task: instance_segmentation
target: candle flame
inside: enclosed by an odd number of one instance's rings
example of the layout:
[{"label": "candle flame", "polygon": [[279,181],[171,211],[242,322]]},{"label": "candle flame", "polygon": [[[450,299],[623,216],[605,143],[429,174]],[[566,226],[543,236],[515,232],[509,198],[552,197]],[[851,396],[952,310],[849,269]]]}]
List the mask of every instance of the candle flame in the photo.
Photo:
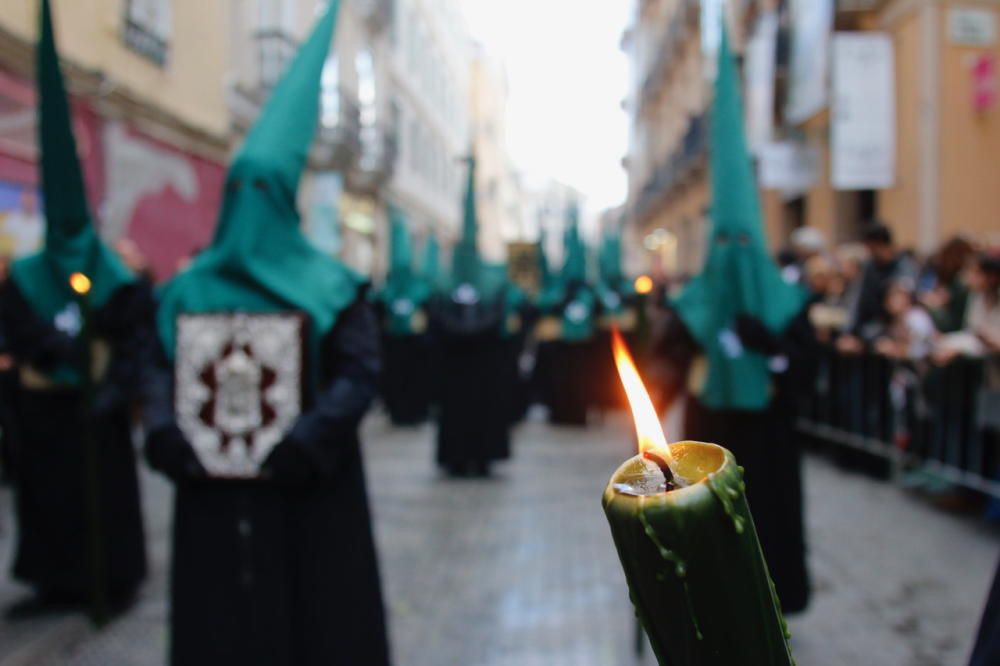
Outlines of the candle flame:
[{"label": "candle flame", "polygon": [[616,327],[612,327],[612,344],[614,359],[632,411],[637,432],[640,454],[652,449],[669,463],[671,454],[658,416],[629,351]]},{"label": "candle flame", "polygon": [[634,287],[637,293],[644,295],[649,293],[652,291],[654,284],[652,279],[647,275],[642,275],[637,277],[634,283]]},{"label": "candle flame", "polygon": [[74,272],[69,279],[69,283],[74,292],[80,295],[86,295],[91,290],[92,284],[91,280],[84,274],[79,272]]}]

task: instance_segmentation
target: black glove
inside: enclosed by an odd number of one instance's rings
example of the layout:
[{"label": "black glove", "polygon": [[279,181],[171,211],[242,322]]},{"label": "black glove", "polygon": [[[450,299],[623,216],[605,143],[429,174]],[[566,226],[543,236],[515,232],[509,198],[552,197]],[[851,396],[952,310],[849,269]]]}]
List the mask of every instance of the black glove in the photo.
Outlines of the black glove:
[{"label": "black glove", "polygon": [[164,474],[176,483],[181,481],[208,477],[207,473],[190,444],[186,440],[177,425],[171,425],[152,432],[147,435],[145,447],[145,456],[150,466]]},{"label": "black glove", "polygon": [[291,488],[300,488],[310,484],[319,478],[315,466],[304,449],[292,440],[286,438],[273,449],[262,466],[262,476],[280,485]]},{"label": "black glove", "polygon": [[756,317],[749,315],[739,315],[736,320],[736,333],[745,347],[762,354],[770,356],[779,353],[780,347],[778,338]]}]

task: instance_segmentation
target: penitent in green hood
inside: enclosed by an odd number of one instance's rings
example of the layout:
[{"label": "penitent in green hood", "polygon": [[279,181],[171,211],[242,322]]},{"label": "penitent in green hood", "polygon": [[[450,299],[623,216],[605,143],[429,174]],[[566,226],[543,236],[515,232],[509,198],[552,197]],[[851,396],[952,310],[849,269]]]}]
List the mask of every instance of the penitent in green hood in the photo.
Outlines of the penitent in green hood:
[{"label": "penitent in green hood", "polygon": [[331,329],[341,311],[355,300],[363,279],[312,246],[300,229],[300,217],[295,205],[297,191],[317,126],[321,75],[333,37],[340,1],[332,0],[272,93],[261,114],[229,168],[221,211],[213,243],[185,270],[163,288],[157,326],[168,355],[174,352],[176,318],[179,314],[237,310],[259,312],[301,310],[310,317],[314,343]]},{"label": "penitent in green hood", "polygon": [[711,222],[707,257],[701,273],[690,282],[675,302],[676,311],[708,357],[708,373],[700,398],[706,406],[716,409],[764,410],[770,402],[770,377],[767,358],[732,342],[736,317],[742,314],[754,316],[775,333],[783,330],[804,305],[806,296],[803,291],[784,282],[767,249],[758,191],[744,134],[741,96],[727,35],[724,29],[721,42],[711,124]]},{"label": "penitent in green hood", "polygon": [[[39,110],[39,136],[42,190],[46,220],[45,246],[40,252],[15,262],[11,270],[11,277],[36,313],[45,321],[53,322],[59,314],[75,306],[75,296],[68,284],[70,274],[81,271],[91,279],[90,302],[97,308],[105,305],[118,288],[135,280],[118,256],[101,241],[93,227],[73,131],[69,102],[66,94],[56,46],[49,1],[43,0],[40,10],[40,28],[36,69]],[[76,368],[57,368],[52,374],[52,379],[72,384],[79,380]]]}]

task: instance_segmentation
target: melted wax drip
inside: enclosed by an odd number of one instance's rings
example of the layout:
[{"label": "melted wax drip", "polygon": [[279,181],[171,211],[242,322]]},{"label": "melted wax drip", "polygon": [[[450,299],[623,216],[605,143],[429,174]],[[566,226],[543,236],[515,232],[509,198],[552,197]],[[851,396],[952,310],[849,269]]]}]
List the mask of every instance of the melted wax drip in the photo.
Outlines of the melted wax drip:
[{"label": "melted wax drip", "polygon": [[[681,580],[685,595],[689,615],[696,632],[696,636],[699,641],[703,640],[703,636],[693,605],[686,577],[687,569],[685,561],[673,551],[664,546],[657,536],[654,529],[647,519],[640,499],[640,504],[638,516],[647,536],[657,548],[660,555],[664,560],[672,564],[675,575]],[[657,575],[657,579],[662,582],[664,578],[662,573]]]}]

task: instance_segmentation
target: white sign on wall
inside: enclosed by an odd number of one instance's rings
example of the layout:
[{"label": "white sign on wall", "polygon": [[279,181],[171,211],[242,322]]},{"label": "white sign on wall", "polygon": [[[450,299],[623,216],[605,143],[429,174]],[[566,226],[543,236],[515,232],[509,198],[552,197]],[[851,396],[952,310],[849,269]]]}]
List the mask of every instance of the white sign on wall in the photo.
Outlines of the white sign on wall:
[{"label": "white sign on wall", "polygon": [[997,42],[997,14],[991,9],[979,7],[953,7],[948,10],[948,30],[949,40],[954,44],[968,46],[992,46]]},{"label": "white sign on wall", "polygon": [[781,191],[786,199],[801,195],[806,192],[819,180],[821,169],[820,152],[815,146],[798,141],[788,140],[766,144],[760,151],[759,178],[762,188]]},{"label": "white sign on wall", "polygon": [[753,32],[746,47],[745,70],[747,106],[746,112],[747,138],[749,149],[754,155],[758,155],[765,144],[772,139],[774,120],[774,90],[776,55],[776,44],[778,29],[778,17],[775,11],[765,11],[758,19]]},{"label": "white sign on wall", "polygon": [[895,173],[895,93],[893,44],[888,34],[875,32],[853,33],[835,33],[832,44],[831,175],[831,185],[838,190],[884,189],[893,186]]},{"label": "white sign on wall", "polygon": [[828,101],[828,84],[829,46],[833,20],[833,0],[793,0],[791,6],[792,27],[789,87],[785,111],[787,120],[793,124],[803,123],[824,108]]}]

